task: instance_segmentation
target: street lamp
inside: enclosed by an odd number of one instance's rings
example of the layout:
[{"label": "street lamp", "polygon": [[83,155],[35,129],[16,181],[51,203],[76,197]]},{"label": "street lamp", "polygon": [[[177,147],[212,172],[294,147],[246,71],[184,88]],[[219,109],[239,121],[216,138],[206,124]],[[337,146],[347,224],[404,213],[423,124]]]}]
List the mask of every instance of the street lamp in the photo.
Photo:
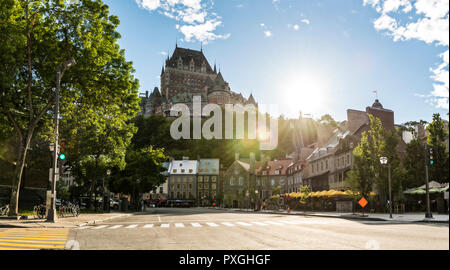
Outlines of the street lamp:
[{"label": "street lamp", "polygon": [[391,166],[392,165],[388,164],[388,158],[386,157],[381,157],[380,159],[380,163],[383,165],[388,165],[388,176],[389,194],[389,205],[390,217],[392,220],[392,202],[391,185]]},{"label": "street lamp", "polygon": [[57,217],[56,212],[56,178],[57,172],[56,174],[58,160],[59,138],[59,111],[60,85],[62,76],[65,71],[76,64],[75,58],[71,58],[62,64],[57,67],[56,85],[55,102],[55,120],[54,118],[55,125],[54,136],[55,140],[54,142],[53,161],[52,182],[52,186],[51,201],[50,208],[48,212],[47,219],[48,222],[56,222]]}]

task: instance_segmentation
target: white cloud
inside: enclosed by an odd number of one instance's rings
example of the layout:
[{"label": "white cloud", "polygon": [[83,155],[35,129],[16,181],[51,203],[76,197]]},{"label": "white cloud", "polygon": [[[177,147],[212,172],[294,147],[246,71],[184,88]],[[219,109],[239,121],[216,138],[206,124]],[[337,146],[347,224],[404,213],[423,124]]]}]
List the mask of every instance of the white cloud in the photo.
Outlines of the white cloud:
[{"label": "white cloud", "polygon": [[296,31],[298,31],[300,27],[298,24],[293,24],[295,25],[288,24],[288,26],[287,24],[288,28],[291,28],[295,30]]},{"label": "white cloud", "polygon": [[[445,51],[439,55],[443,62],[434,67],[430,68],[431,77],[434,81],[432,90],[426,102],[433,105],[437,108],[449,109],[449,13],[449,0],[417,0],[413,5],[411,0],[363,0],[363,4],[373,6],[381,16],[374,21],[374,28],[378,31],[385,31],[386,34],[392,37],[394,41],[404,41],[414,39],[423,41],[428,44],[433,44],[444,47]],[[403,19],[396,19],[400,12],[407,13],[413,10],[413,6],[415,9],[415,16],[408,16],[408,22]]]},{"label": "white cloud", "polygon": [[268,31],[264,31],[264,35],[267,37],[271,37],[273,35],[271,31],[267,30]]},{"label": "white cloud", "polygon": [[147,10],[151,12],[156,11],[160,14],[172,19],[177,20],[179,24],[175,26],[180,32],[184,34],[184,40],[189,41],[197,40],[204,43],[217,39],[229,38],[230,34],[219,35],[215,33],[217,27],[222,25],[221,18],[220,16],[213,12],[209,12],[212,8],[214,4],[212,0],[135,0],[139,7]]},{"label": "white cloud", "polygon": [[193,38],[203,43],[207,43],[209,40],[222,39],[226,39],[230,37],[230,34],[223,35],[219,35],[213,34],[217,27],[221,25],[221,22],[216,20],[209,20],[202,24],[190,25],[184,25],[180,27],[180,31],[184,34],[186,42],[190,42]]},{"label": "white cloud", "polygon": [[310,24],[310,20],[306,19],[302,19],[301,22],[302,22],[309,25]]},{"label": "white cloud", "polygon": [[166,52],[162,51],[158,53],[161,55],[166,56],[169,54]]}]

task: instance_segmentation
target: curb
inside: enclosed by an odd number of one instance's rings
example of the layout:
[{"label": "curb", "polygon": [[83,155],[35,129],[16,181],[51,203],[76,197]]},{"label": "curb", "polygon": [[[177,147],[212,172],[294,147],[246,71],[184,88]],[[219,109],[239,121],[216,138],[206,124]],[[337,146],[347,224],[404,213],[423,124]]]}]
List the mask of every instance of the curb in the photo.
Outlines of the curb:
[{"label": "curb", "polygon": [[133,215],[131,214],[119,214],[121,215],[117,215],[110,217],[104,219],[92,220],[82,223],[78,225],[75,226],[79,227],[83,227],[85,226],[94,224],[110,220],[117,218],[123,217],[126,216]]},{"label": "curb", "polygon": [[336,218],[338,218],[350,220],[355,220],[376,221],[394,221],[398,222],[415,223],[444,223],[448,224],[450,222],[447,220],[425,220],[427,219],[422,220],[408,221],[402,220],[400,221],[381,218],[371,217],[346,216],[336,216],[319,214],[297,213],[276,212],[270,212],[250,211],[246,211],[238,209],[225,209],[229,211],[239,212],[250,213],[267,214],[288,215],[313,216],[312,217]]}]

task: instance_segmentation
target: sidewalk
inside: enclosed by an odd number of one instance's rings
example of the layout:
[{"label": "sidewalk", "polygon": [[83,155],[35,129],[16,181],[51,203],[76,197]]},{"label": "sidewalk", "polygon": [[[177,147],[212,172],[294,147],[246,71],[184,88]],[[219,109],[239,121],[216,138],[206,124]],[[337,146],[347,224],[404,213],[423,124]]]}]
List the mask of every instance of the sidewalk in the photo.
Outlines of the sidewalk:
[{"label": "sidewalk", "polygon": [[95,213],[93,214],[82,214],[78,217],[74,217],[58,218],[57,222],[53,223],[44,221],[46,219],[26,219],[22,220],[6,219],[0,219],[0,228],[6,226],[20,227],[35,228],[71,228],[89,225],[99,223],[113,219],[133,215],[130,213],[105,213],[101,214]]},{"label": "sidewalk", "polygon": [[243,212],[248,212],[264,214],[272,214],[295,215],[311,216],[322,217],[328,217],[350,219],[356,220],[377,221],[385,221],[406,222],[410,223],[417,222],[442,223],[449,223],[449,214],[441,214],[433,213],[433,219],[425,219],[425,213],[416,213],[394,214],[391,220],[388,213],[365,213],[365,216],[363,218],[362,213],[357,213],[353,214],[352,212],[345,213],[331,212],[314,212],[292,211],[288,214],[286,210],[279,211],[271,210],[256,211],[244,209],[237,209],[233,208],[229,209],[221,208],[212,208],[218,210],[232,211]]}]

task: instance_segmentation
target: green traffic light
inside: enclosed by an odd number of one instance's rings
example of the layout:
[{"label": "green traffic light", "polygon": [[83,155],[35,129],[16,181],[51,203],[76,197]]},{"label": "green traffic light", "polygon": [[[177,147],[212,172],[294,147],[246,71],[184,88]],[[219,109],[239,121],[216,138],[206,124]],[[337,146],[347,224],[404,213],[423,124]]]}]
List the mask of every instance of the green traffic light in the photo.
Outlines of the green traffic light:
[{"label": "green traffic light", "polygon": [[432,159],[430,162],[430,165],[433,165],[434,163],[434,161]]},{"label": "green traffic light", "polygon": [[66,155],[64,154],[60,154],[59,158],[62,160],[64,160],[66,157]]}]

